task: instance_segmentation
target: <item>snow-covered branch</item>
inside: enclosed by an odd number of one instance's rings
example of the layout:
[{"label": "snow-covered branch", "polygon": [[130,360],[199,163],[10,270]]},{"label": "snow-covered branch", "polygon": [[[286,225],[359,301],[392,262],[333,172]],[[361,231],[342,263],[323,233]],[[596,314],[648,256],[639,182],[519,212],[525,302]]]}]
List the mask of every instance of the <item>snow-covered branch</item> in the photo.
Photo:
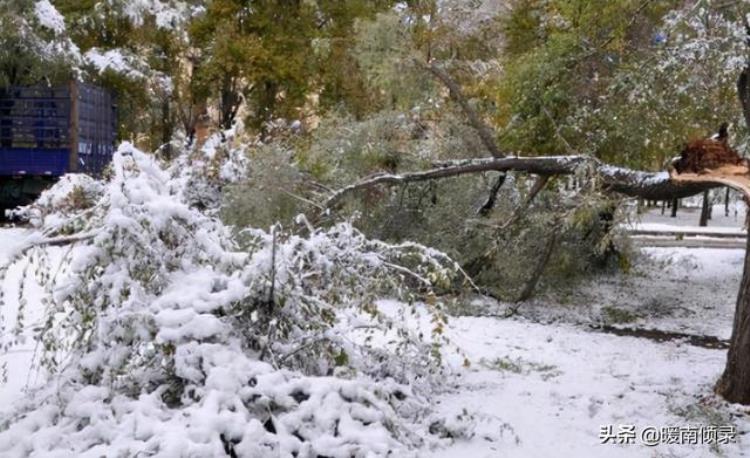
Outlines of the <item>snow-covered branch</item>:
[{"label": "snow-covered branch", "polygon": [[529,157],[515,156],[496,158],[462,160],[442,163],[433,169],[399,174],[381,174],[372,176],[338,190],[329,197],[324,206],[328,208],[335,208],[344,197],[360,190],[381,185],[395,185],[441,179],[491,171],[505,172],[514,171],[546,176],[575,174],[579,169],[586,168],[597,175],[601,181],[603,189],[624,194],[630,196],[653,200],[664,200],[687,197],[720,185],[711,183],[679,183],[671,180],[668,172],[649,172],[630,169],[606,164],[592,157],[583,155],[551,156]]}]

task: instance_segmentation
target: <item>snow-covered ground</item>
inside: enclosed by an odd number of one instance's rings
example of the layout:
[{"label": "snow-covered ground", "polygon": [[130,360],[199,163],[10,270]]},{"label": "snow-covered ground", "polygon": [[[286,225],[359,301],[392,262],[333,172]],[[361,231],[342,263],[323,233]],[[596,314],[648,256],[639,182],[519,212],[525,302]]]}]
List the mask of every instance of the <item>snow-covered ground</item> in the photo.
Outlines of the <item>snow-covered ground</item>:
[{"label": "snow-covered ground", "polygon": [[[657,343],[644,339],[586,332],[568,325],[546,325],[517,320],[466,317],[453,320],[452,338],[466,351],[473,363],[459,391],[442,400],[440,409],[447,413],[465,409],[497,418],[508,425],[501,441],[491,442],[480,437],[433,453],[434,458],[463,457],[650,457],[654,456],[695,457],[712,456],[709,446],[678,445],[649,447],[638,443],[630,445],[601,444],[599,433],[602,426],[613,425],[615,431],[626,425],[634,425],[638,431],[650,426],[657,427],[733,423],[742,432],[750,429],[747,417],[731,418],[737,410],[728,407],[711,394],[711,388],[723,366],[726,351],[710,350],[672,343]],[[745,444],[741,443],[719,447],[724,456],[743,456]]]},{"label": "snow-covered ground", "polygon": [[[713,395],[711,388],[723,368],[726,351],[701,348],[678,342],[655,342],[644,338],[624,337],[589,330],[587,324],[625,317],[628,325],[725,337],[729,335],[736,291],[744,253],[740,250],[712,250],[676,248],[650,248],[631,275],[600,277],[573,289],[564,301],[565,294],[547,297],[525,304],[516,318],[460,316],[452,318],[447,333],[471,361],[457,387],[435,399],[435,409],[449,417],[467,411],[478,425],[474,439],[458,442],[447,448],[424,451],[423,455],[435,458],[462,457],[651,457],[655,456],[700,457],[716,454],[732,457],[749,455],[741,434],[737,443],[719,446],[663,445],[656,446],[600,444],[600,429],[611,424],[616,432],[619,427],[633,424],[636,428],[718,424],[735,426],[742,435],[750,430],[747,408],[728,406]],[[31,368],[34,343],[30,340],[0,358],[9,363],[8,383],[0,387],[0,412],[7,410],[15,399],[19,398],[26,383],[36,378]],[[1,310],[7,329],[12,329],[18,304],[15,298],[23,273],[23,265],[9,270],[4,286],[6,304]],[[29,235],[25,229],[0,228],[0,262]],[[501,314],[503,304],[481,305],[485,314]],[[38,316],[40,311],[31,294],[26,315]],[[27,272],[27,287],[34,288],[33,273]],[[62,249],[52,248],[49,255],[60,258]],[[606,310],[619,310],[619,314],[607,315]]]},{"label": "snow-covered ground", "polygon": [[[524,304],[517,312],[524,317],[539,322],[549,323],[562,322],[581,325],[598,324],[659,329],[665,331],[729,338],[736,297],[744,258],[744,249],[683,248],[679,247],[665,248],[648,247],[641,249],[628,275],[598,275],[584,282],[557,286],[554,293],[540,296]],[[475,311],[481,307],[489,307],[493,314],[504,314],[506,305],[482,302],[471,307]]]},{"label": "snow-covered ground", "polygon": [[[669,456],[673,457],[744,456],[750,453],[741,435],[750,431],[750,409],[725,404],[711,392],[724,366],[727,351],[695,347],[683,341],[657,342],[644,338],[619,336],[592,331],[588,325],[604,323],[620,327],[637,327],[729,338],[744,251],[727,249],[646,248],[639,268],[629,275],[603,276],[571,289],[570,294],[556,294],[522,305],[517,318],[465,317],[453,318],[450,333],[452,340],[464,350],[473,364],[458,392],[441,400],[441,410],[451,413],[464,408],[499,419],[508,426],[500,443],[479,438],[434,452],[432,456],[511,457],[638,457]],[[738,430],[738,443],[716,447],[685,445],[629,445],[600,444],[600,427],[634,425],[638,432],[647,427],[731,424]],[[475,312],[503,316],[505,306],[480,301],[472,308]]]}]

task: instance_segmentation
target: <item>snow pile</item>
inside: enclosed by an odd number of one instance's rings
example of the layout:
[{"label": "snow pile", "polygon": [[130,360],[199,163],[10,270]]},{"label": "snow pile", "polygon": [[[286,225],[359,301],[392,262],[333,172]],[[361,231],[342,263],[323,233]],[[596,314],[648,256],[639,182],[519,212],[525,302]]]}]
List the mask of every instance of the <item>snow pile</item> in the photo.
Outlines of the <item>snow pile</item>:
[{"label": "snow pile", "polygon": [[[251,319],[259,331],[267,329],[267,333],[247,337],[273,359],[309,373],[326,374],[341,366],[381,379],[390,378],[412,385],[430,382],[430,374],[439,370],[432,358],[440,358],[439,347],[450,343],[441,338],[440,332],[447,319],[438,306],[421,305],[420,309],[400,310],[401,314],[386,314],[375,305],[379,296],[394,295],[411,303],[415,298],[411,291],[448,283],[456,268],[452,261],[443,255],[415,244],[390,245],[367,239],[349,224],[339,224],[328,230],[312,230],[308,237],[268,234],[262,231],[252,231],[253,243],[258,245],[248,263],[249,278],[247,282],[253,291],[251,297],[265,302],[254,309],[256,314]],[[405,325],[405,312],[417,317],[420,312],[426,312],[433,323],[432,341],[428,342]],[[351,329],[362,331],[359,340],[351,336]],[[379,344],[382,339],[397,343],[383,347]],[[342,314],[338,304],[348,304]],[[374,339],[379,345],[369,345]]]},{"label": "snow pile", "polygon": [[[409,455],[409,450],[431,440],[427,427],[428,405],[419,390],[431,384],[418,382],[440,373],[439,338],[444,322],[438,303],[429,306],[435,338],[429,343],[397,321],[379,315],[371,290],[408,299],[417,286],[428,292],[431,285],[445,283],[455,267],[443,255],[412,244],[395,246],[369,241],[346,224],[325,231],[308,228],[308,236],[293,235],[276,228],[270,234],[255,229],[245,234],[249,252],[240,252],[227,228],[181,201],[183,181],[172,178],[153,158],[124,143],[113,158],[113,175],[93,205],[74,213],[43,219],[45,239],[34,239],[21,253],[32,258],[46,241],[80,243],[69,254],[63,267],[36,263],[33,268],[47,273],[46,313],[37,338],[44,350],[39,359],[51,378],[11,415],[0,419],[0,455],[7,456],[223,456],[373,457]],[[346,333],[357,322],[365,334]],[[398,351],[401,365],[388,363],[396,358],[390,351]],[[50,203],[58,197],[57,191],[42,198]],[[387,343],[378,347],[377,334]]]}]

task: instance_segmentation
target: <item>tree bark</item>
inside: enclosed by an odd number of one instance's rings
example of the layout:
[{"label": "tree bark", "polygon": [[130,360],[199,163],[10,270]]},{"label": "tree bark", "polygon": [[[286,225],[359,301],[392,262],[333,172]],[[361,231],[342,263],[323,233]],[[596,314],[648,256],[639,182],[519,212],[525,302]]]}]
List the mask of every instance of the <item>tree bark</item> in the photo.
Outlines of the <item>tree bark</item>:
[{"label": "tree bark", "polygon": [[750,233],[747,238],[746,253],[742,278],[737,299],[731,339],[725,369],[715,388],[716,393],[728,401],[733,403],[750,404],[750,255]]},{"label": "tree bark", "polygon": [[746,125],[750,127],[750,86],[749,82],[750,66],[746,66],[740,74],[737,84],[738,95],[742,109],[743,115],[746,122]]},{"label": "tree bark", "polygon": [[486,200],[484,204],[479,208],[477,212],[480,216],[484,216],[488,215],[490,211],[494,208],[497,198],[500,189],[504,183],[506,178],[506,173],[501,173],[495,180],[493,184]]}]

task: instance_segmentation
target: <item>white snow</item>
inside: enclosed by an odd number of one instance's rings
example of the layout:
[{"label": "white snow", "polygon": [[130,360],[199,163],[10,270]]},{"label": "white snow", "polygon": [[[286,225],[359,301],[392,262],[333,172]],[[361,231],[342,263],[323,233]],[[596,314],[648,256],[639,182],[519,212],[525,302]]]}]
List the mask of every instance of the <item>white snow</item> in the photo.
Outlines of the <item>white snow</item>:
[{"label": "white snow", "polygon": [[38,0],[34,6],[34,11],[37,19],[42,26],[51,30],[56,34],[61,34],[66,31],[64,18],[54,6],[47,0]]},{"label": "white snow", "polygon": [[[2,285],[9,297],[19,298],[15,307],[0,308],[8,325],[3,328],[4,350],[26,349],[25,342],[15,342],[17,324],[36,329],[46,351],[36,353],[53,373],[25,397],[15,397],[13,413],[0,416],[0,455],[9,456],[70,454],[84,456],[149,454],[155,456],[215,456],[230,448],[241,456],[409,456],[413,447],[436,442],[419,421],[430,411],[424,399],[441,368],[425,340],[402,322],[378,316],[373,295],[389,293],[410,301],[411,289],[404,279],[421,278],[428,282],[445,283],[454,270],[446,256],[412,243],[395,246],[369,240],[347,222],[301,235],[281,231],[248,230],[249,251],[241,252],[227,227],[181,201],[180,183],[152,157],[125,143],[113,157],[112,174],[102,193],[85,205],[58,211],[50,226],[45,218],[32,240],[77,236],[77,244],[57,249],[67,255],[63,264],[47,248],[19,242],[29,250],[16,252]],[[356,341],[348,336],[350,319],[368,324],[364,341]],[[367,345],[368,334],[389,335],[389,351]],[[63,183],[49,191],[51,201],[65,202],[64,193],[78,189]],[[435,327],[445,324],[440,306],[426,307]],[[32,288],[35,279],[46,284],[42,295]],[[22,366],[14,381],[28,371]]]},{"label": "white snow", "polygon": [[[451,337],[469,356],[473,363],[458,392],[441,400],[440,409],[446,415],[464,410],[481,412],[490,418],[498,418],[508,426],[499,442],[492,442],[480,437],[432,453],[427,456],[445,458],[463,456],[475,458],[503,456],[524,458],[571,457],[651,457],[657,452],[680,457],[704,457],[710,454],[708,446],[701,447],[662,445],[652,448],[637,444],[627,445],[600,444],[599,433],[601,425],[635,425],[639,429],[649,426],[707,425],[720,417],[722,422],[730,423],[729,412],[733,411],[712,395],[711,387],[720,374],[726,355],[724,350],[710,350],[672,343],[655,343],[643,339],[585,332],[578,328],[566,325],[543,325],[523,321],[467,317],[452,320]],[[744,443],[719,446],[726,456],[741,456]],[[739,431],[749,431],[747,418],[736,421]],[[492,365],[497,358],[510,364],[511,370],[502,364]]]},{"label": "white snow", "polygon": [[737,227],[717,226],[708,226],[704,227],[696,226],[684,226],[677,224],[653,223],[645,222],[643,223],[637,223],[627,226],[630,229],[637,231],[649,231],[669,233],[672,232],[679,232],[687,234],[730,234],[739,237],[744,237],[747,232]]},{"label": "white snow", "polygon": [[125,5],[124,13],[133,24],[140,27],[144,22],[147,16],[153,16],[156,24],[159,28],[170,29],[183,25],[184,21],[192,15],[201,11],[202,6],[198,6],[192,7],[185,2],[176,0],[129,0]]},{"label": "white snow", "polygon": [[96,48],[92,48],[83,55],[85,62],[95,67],[101,73],[110,70],[127,76],[134,79],[142,79],[147,77],[144,71],[149,66],[139,58],[123,50],[117,49],[103,50]]},{"label": "white snow", "polygon": [[745,231],[744,227],[745,217],[745,204],[741,201],[730,201],[728,214],[725,214],[724,204],[713,204],[711,213],[711,217],[708,221],[708,225],[704,227],[699,227],[700,211],[700,202],[697,202],[698,207],[680,207],[675,217],[671,217],[671,210],[667,208],[662,215],[660,208],[651,208],[639,215],[635,215],[633,209],[631,209],[630,221],[625,225],[626,229],[665,231],[698,232],[730,233],[743,235]]}]

